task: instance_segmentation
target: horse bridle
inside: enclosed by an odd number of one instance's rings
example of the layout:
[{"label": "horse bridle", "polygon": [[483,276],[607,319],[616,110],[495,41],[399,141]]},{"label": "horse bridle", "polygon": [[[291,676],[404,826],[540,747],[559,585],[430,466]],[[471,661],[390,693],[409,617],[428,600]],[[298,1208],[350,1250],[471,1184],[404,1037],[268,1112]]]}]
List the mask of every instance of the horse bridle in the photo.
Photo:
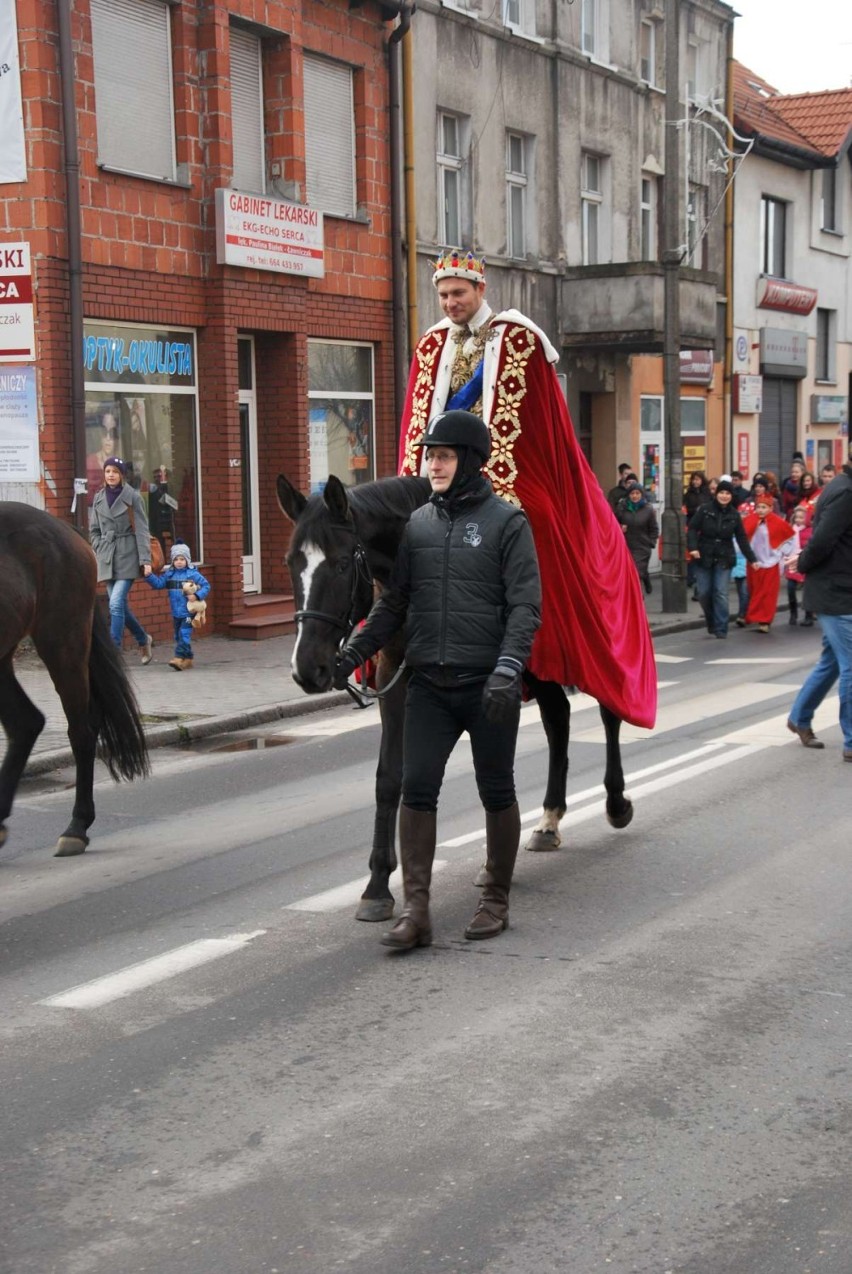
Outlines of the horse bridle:
[{"label": "horse bridle", "polygon": [[294,618],[297,625],[308,619],[324,622],[343,633],[337,645],[342,645],[349,637],[358,621],[355,617],[359,586],[364,583],[372,590],[372,574],[369,567],[366,551],[360,539],[356,539],[353,555],[353,575],[348,610],[344,618],[322,611],[306,608],[295,612]]},{"label": "horse bridle", "polygon": [[[356,539],[353,555],[353,578],[348,612],[345,619],[322,611],[306,608],[295,612],[294,617],[297,626],[305,619],[317,620],[328,624],[343,633],[338,642],[338,650],[345,644],[359,620],[355,617],[359,584],[367,584],[372,591],[373,581],[365,549],[360,539]],[[379,691],[372,690],[367,684],[366,661],[359,657],[361,673],[361,684],[358,688],[348,683],[345,688],[359,707],[366,708],[373,701],[384,697],[396,683],[405,669],[404,661],[386,687]]]}]

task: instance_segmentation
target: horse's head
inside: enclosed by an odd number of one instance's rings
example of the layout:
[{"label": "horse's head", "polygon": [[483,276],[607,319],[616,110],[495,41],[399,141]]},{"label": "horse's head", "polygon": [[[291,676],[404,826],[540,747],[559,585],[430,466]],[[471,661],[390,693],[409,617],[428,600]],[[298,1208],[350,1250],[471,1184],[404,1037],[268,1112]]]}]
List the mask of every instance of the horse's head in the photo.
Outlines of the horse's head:
[{"label": "horse's head", "polygon": [[330,475],[322,495],[307,498],[280,474],[276,483],[279,506],[294,526],[287,558],[296,605],[297,635],[291,662],[293,679],[307,693],[322,693],[331,689],[336,654],[342,641],[346,639],[354,626],[369,610],[372,599],[372,580],[345,487],[338,478]]}]

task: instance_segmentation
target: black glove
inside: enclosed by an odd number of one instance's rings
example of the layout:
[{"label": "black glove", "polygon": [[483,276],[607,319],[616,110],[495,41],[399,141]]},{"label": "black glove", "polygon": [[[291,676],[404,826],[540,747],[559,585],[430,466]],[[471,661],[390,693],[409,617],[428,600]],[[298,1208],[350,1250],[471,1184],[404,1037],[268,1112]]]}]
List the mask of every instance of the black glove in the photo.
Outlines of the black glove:
[{"label": "black glove", "polygon": [[361,661],[355,653],[346,647],[336,658],[333,679],[334,689],[341,690],[345,689],[348,681],[354,671]]},{"label": "black glove", "polygon": [[518,711],[521,701],[521,668],[512,661],[501,659],[486,681],[483,689],[482,704],[483,712],[487,720],[496,725],[508,723]]}]

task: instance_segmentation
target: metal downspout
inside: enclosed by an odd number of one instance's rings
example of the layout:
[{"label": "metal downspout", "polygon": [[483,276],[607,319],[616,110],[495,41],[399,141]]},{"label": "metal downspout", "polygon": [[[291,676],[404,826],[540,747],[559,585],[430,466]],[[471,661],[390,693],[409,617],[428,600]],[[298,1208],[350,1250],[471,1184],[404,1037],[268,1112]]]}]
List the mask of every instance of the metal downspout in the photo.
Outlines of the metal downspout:
[{"label": "metal downspout", "polygon": [[[729,181],[725,197],[724,223],[725,279],[726,306],[725,319],[723,381],[723,405],[725,416],[725,456],[724,471],[728,472],[737,467],[734,434],[732,402],[734,308],[734,185],[733,168],[735,160],[733,154],[729,159]],[[727,43],[726,90],[726,105],[725,110],[728,120],[734,121],[733,63],[734,26],[732,21],[728,24]]]},{"label": "metal downspout", "polygon": [[[81,481],[85,492],[86,467],[85,400],[83,356],[83,314],[81,224],[79,177],[80,168],[77,137],[74,58],[71,32],[69,0],[57,0],[60,71],[67,209],[66,220],[69,295],[71,412],[73,439],[74,486]],[[84,535],[88,534],[86,497],[78,494],[74,499],[74,515],[76,528]]]},{"label": "metal downspout", "polygon": [[403,68],[403,96],[405,227],[407,270],[408,354],[406,366],[411,357],[418,327],[417,304],[417,258],[415,180],[413,68],[413,42],[410,28],[402,38]]},{"label": "metal downspout", "polygon": [[402,74],[402,41],[410,27],[411,9],[406,5],[400,9],[400,21],[391,34],[388,47],[389,69],[390,125],[391,215],[392,296],[394,415],[398,427],[401,420],[405,396],[409,355],[406,333],[406,305],[404,293],[403,227],[404,209],[402,160],[403,156],[403,132],[401,78]]}]

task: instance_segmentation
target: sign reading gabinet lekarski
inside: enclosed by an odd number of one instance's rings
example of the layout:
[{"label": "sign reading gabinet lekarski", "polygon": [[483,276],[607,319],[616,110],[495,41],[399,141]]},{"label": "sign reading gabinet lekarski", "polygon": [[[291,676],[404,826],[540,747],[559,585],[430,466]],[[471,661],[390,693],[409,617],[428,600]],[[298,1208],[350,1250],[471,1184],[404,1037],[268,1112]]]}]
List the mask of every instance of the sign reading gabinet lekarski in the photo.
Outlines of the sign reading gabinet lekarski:
[{"label": "sign reading gabinet lekarski", "polygon": [[33,305],[33,294],[29,244],[24,242],[14,243],[4,243],[0,240],[0,362],[27,362],[35,360],[35,347]]},{"label": "sign reading gabinet lekarski", "polygon": [[217,189],[216,194],[216,225],[217,263],[316,277],[324,277],[323,213],[303,205],[263,196],[247,194],[228,189]]}]

